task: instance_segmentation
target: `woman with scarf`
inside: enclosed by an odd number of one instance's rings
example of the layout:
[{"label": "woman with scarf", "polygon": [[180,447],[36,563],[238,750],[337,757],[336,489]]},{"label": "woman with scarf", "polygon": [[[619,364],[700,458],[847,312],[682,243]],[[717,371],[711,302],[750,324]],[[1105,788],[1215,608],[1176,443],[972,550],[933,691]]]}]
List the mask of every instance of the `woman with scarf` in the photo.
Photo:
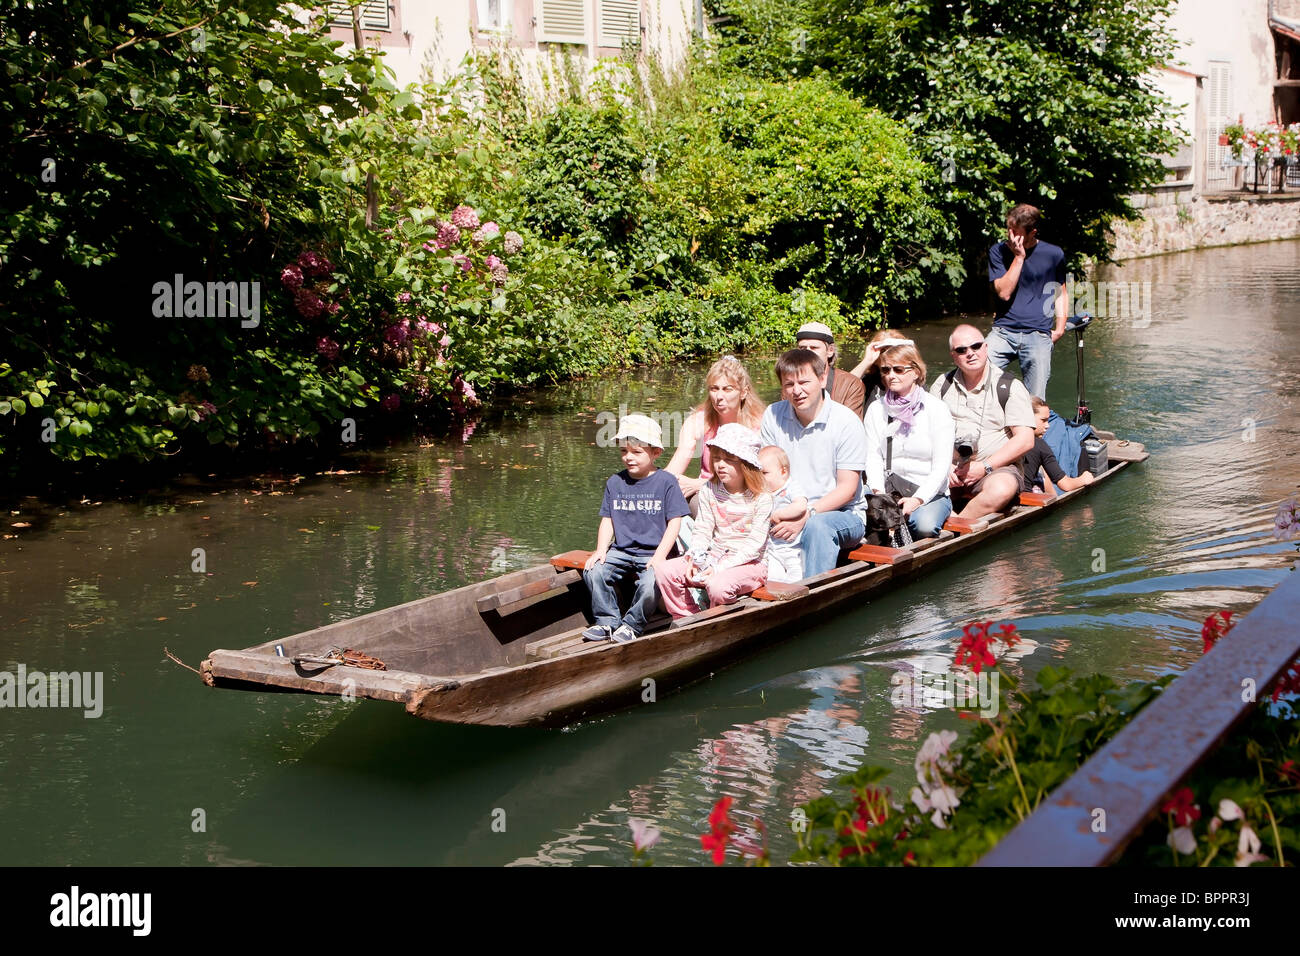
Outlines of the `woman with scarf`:
[{"label": "woman with scarf", "polygon": [[926,367],[916,347],[911,343],[888,346],[881,351],[877,366],[884,389],[881,399],[868,406],[865,421],[867,440],[867,482],[873,492],[896,499],[906,516],[913,538],[937,536],[952,510],[948,490],[954,443],[954,422],[946,403],[925,390]]}]

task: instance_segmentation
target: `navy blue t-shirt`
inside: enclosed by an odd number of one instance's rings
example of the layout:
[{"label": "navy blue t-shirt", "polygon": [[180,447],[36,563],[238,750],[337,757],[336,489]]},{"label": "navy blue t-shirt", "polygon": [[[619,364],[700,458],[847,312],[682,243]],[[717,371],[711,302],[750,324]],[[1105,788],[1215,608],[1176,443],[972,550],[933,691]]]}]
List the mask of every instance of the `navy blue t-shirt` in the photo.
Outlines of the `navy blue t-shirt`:
[{"label": "navy blue t-shirt", "polygon": [[[1066,283],[1065,257],[1062,248],[1040,240],[1026,254],[1015,293],[1009,304],[998,297],[994,326],[1014,331],[1037,331],[1050,332],[1055,326],[1054,302],[1058,287]],[[1014,253],[1007,241],[993,244],[989,252],[989,278],[991,282],[1005,275],[1014,259]]]},{"label": "navy blue t-shirt", "polygon": [[676,517],[683,517],[691,513],[675,475],[659,469],[644,479],[635,480],[624,470],[608,478],[599,514],[612,520],[615,534],[614,547],[633,555],[648,557],[654,553],[663,539],[668,521]]}]

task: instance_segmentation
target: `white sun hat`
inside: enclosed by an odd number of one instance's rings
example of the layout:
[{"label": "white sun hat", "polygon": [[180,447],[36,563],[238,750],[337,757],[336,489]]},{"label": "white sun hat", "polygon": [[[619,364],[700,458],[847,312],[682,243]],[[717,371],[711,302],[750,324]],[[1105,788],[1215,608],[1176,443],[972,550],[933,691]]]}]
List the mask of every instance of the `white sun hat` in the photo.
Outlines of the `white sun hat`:
[{"label": "white sun hat", "polygon": [[661,426],[649,416],[640,414],[632,414],[620,418],[618,431],[615,440],[633,440],[663,450]]},{"label": "white sun hat", "polygon": [[759,433],[738,423],[729,423],[720,426],[715,436],[707,441],[708,445],[727,453],[761,470],[758,454],[762,444]]}]

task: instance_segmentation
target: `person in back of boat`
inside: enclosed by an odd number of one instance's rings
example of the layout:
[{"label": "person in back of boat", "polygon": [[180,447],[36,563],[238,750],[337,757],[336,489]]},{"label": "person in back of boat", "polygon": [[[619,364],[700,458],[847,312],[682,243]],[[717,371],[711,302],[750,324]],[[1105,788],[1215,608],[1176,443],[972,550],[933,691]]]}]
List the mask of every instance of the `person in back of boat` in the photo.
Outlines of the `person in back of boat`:
[{"label": "person in back of boat", "polygon": [[826,388],[832,400],[850,409],[860,418],[863,413],[864,394],[863,383],[857,375],[837,371],[835,367],[837,352],[831,328],[822,323],[813,322],[803,325],[798,331],[796,337],[796,348],[812,351],[824,360],[828,368]]},{"label": "person in back of boat", "polygon": [[813,576],[834,569],[842,549],[855,547],[865,535],[863,484],[860,478],[866,466],[866,437],[862,421],[851,411],[830,398],[825,389],[827,367],[821,357],[803,348],[783,352],[776,364],[776,376],[781,383],[783,399],[767,408],[760,433],[764,443],[779,446],[789,457],[791,476],[810,500],[808,511],[802,519],[775,522],[771,534],[782,540],[793,540],[800,535],[804,576]]},{"label": "person in back of boat", "polygon": [[861,379],[864,389],[863,418],[872,404],[880,398],[884,390],[878,370],[880,356],[887,343],[915,344],[902,333],[892,329],[883,329],[876,332],[866,345],[863,360],[852,370],[851,374]]},{"label": "person in back of boat", "polygon": [[[657,604],[656,571],[662,567],[673,547],[680,523],[689,510],[675,476],[655,468],[655,461],[663,451],[659,423],[639,414],[622,417],[616,437],[625,468],[607,481],[601,508],[596,549],[585,562],[584,579],[592,599],[592,614],[596,622],[583,633],[584,640],[626,643],[641,636]],[[635,578],[635,593],[626,614],[619,612],[618,583],[629,578]]]},{"label": "person in back of boat", "polygon": [[1095,480],[1091,472],[1085,470],[1077,477],[1068,476],[1044,438],[1051,413],[1050,407],[1044,399],[1033,395],[1031,402],[1036,420],[1034,432],[1035,444],[1022,460],[1023,481],[1022,491],[1046,490],[1055,495],[1054,485],[1062,491],[1067,492],[1089,485]]},{"label": "person in back of boat", "polygon": [[995,368],[988,360],[985,338],[975,326],[959,325],[949,336],[950,349],[956,368],[936,379],[930,391],[948,404],[955,426],[953,468],[948,481],[953,507],[962,518],[975,519],[1003,510],[1018,499],[1022,480],[1020,460],[1033,446],[1035,419],[1026,387],[1010,373]]},{"label": "person in back of boat", "polygon": [[[759,427],[765,407],[755,392],[750,376],[743,364],[733,356],[727,355],[713,363],[706,376],[707,400],[692,411],[683,424],[677,449],[664,470],[674,475],[694,514],[698,508],[695,498],[702,486],[712,478],[711,454],[707,443],[723,424],[736,422],[755,430]],[[688,477],[686,473],[694,457],[700,457],[700,477]]]},{"label": "person in back of boat", "polygon": [[914,538],[936,537],[953,509],[948,489],[954,442],[954,423],[946,402],[925,391],[926,366],[915,345],[891,344],[882,351],[878,369],[886,388],[881,400],[868,407],[865,423],[867,439],[867,481],[874,493],[889,496],[900,504]]},{"label": "person in back of boat", "polygon": [[[787,455],[779,446],[769,445],[760,449],[759,457],[766,488],[774,497],[771,522],[794,521],[804,518],[808,507],[808,499],[790,476],[790,463]],[[793,583],[803,579],[802,554],[799,535],[792,540],[784,540],[769,534],[766,552],[769,582]]]},{"label": "person in back of boat", "polygon": [[1014,357],[1018,361],[1026,387],[1033,396],[1044,397],[1050,374],[1053,345],[1064,335],[1069,312],[1065,255],[1060,247],[1037,239],[1040,209],[1023,203],[1012,208],[1007,217],[1008,238],[993,245],[988,252],[988,276],[997,300],[995,321],[986,341],[990,363],[1004,369]]},{"label": "person in back of boat", "polygon": [[710,607],[729,604],[767,583],[768,571],[764,558],[774,497],[766,491],[758,455],[760,443],[757,433],[737,423],[723,425],[710,441],[715,476],[701,488],[693,538],[687,555],[664,562],[656,574],[663,606],[674,619],[701,611],[689,589],[699,587],[707,592]]}]

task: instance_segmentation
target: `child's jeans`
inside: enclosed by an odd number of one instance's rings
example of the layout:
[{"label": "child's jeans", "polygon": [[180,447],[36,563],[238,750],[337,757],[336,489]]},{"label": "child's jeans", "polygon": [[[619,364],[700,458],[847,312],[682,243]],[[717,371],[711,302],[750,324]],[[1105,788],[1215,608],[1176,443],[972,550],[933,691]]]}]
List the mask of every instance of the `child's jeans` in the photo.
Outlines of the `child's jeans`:
[{"label": "child's jeans", "polygon": [[[705,587],[711,607],[731,603],[766,583],[768,575],[767,564],[762,561],[755,561],[712,573],[705,579]],[[658,578],[660,594],[665,608],[674,619],[701,611],[688,589],[694,586],[687,583],[688,558],[682,557],[668,561],[661,566]]]},{"label": "child's jeans", "polygon": [[[647,567],[650,557],[633,555],[615,548],[610,548],[603,563],[598,563],[584,573],[584,579],[592,600],[592,610],[595,622],[615,629],[624,622],[639,636],[646,630],[648,616],[654,613],[657,600],[655,571]],[[620,613],[617,584],[633,574],[636,578],[635,594],[625,616]]]}]

